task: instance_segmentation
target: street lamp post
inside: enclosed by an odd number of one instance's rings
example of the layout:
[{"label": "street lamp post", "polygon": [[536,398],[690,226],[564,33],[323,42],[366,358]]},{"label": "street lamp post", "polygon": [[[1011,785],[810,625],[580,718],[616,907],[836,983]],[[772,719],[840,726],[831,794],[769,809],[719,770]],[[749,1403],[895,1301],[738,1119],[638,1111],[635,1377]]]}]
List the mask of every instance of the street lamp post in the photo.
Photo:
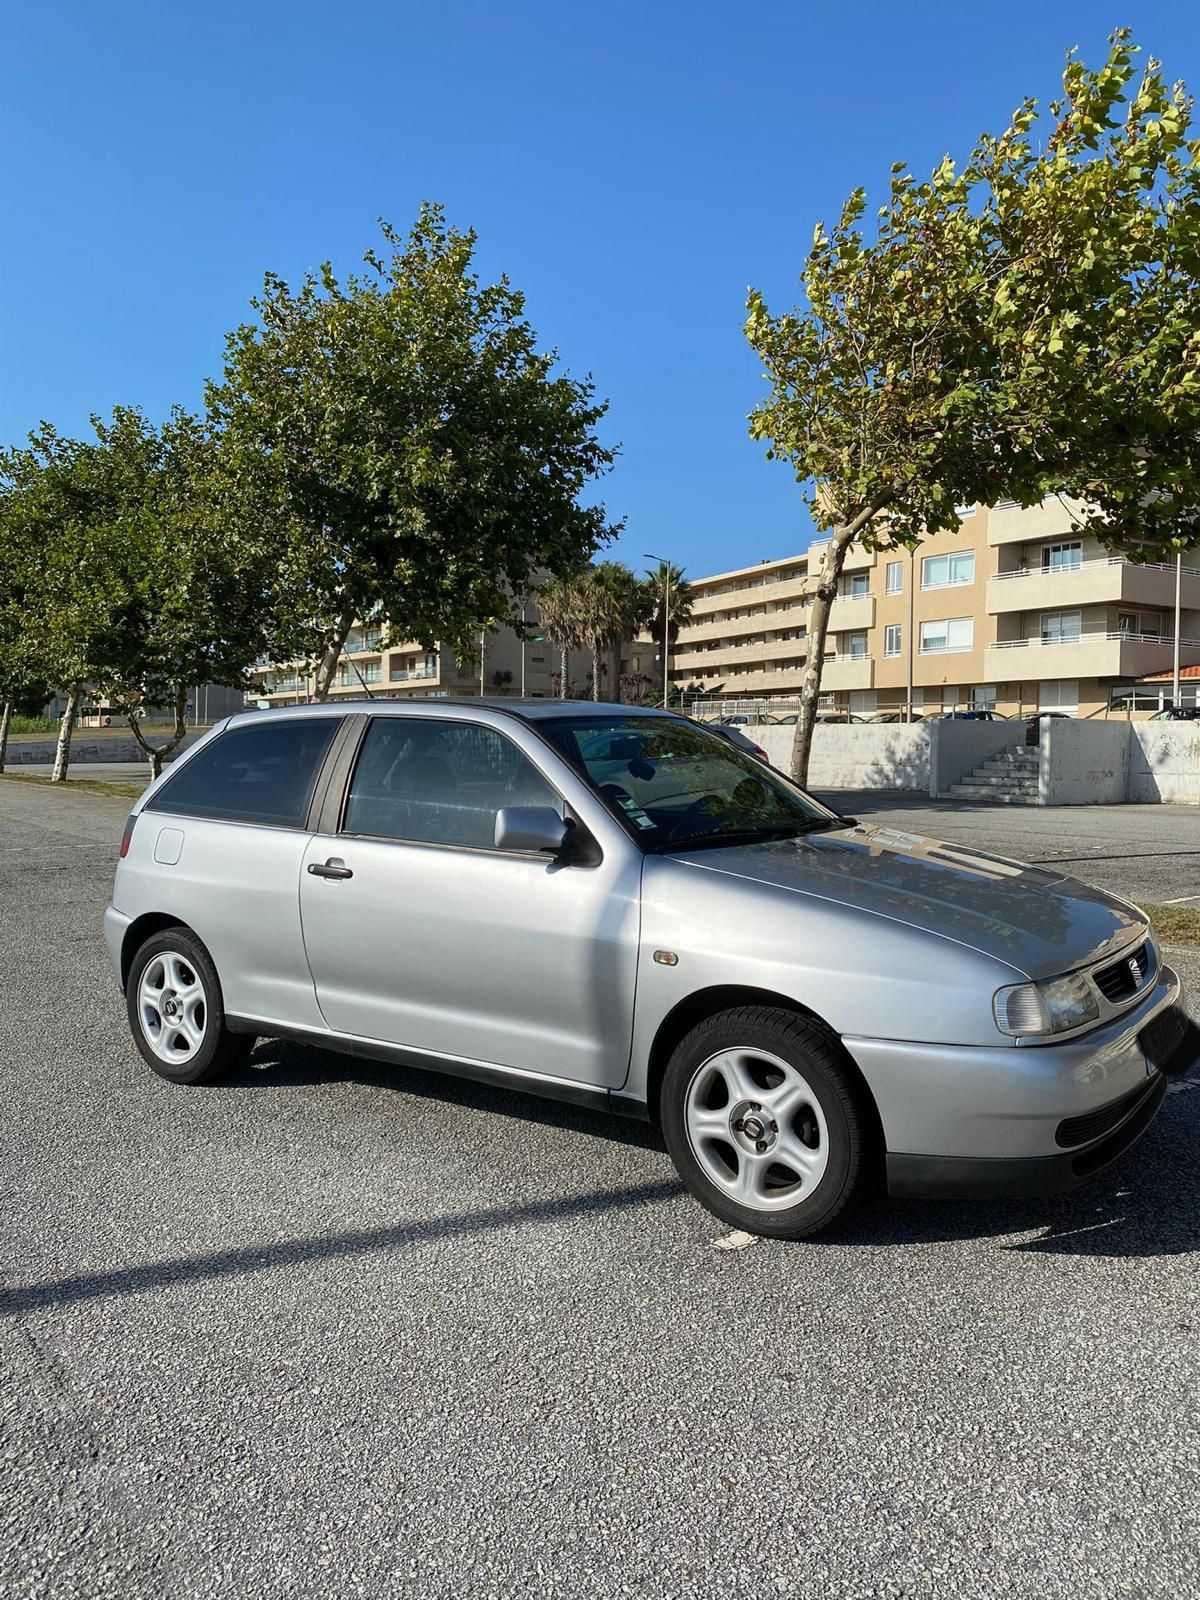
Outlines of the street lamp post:
[{"label": "street lamp post", "polygon": [[1174,613],[1173,678],[1173,707],[1178,709],[1180,705],[1180,635],[1181,613],[1181,571],[1182,553],[1177,553],[1175,582]]},{"label": "street lamp post", "polygon": [[664,558],[653,553],[643,552],[643,558],[658,561],[663,570],[665,581],[663,648],[663,699],[664,709],[669,709],[669,654],[670,620],[671,563]]}]

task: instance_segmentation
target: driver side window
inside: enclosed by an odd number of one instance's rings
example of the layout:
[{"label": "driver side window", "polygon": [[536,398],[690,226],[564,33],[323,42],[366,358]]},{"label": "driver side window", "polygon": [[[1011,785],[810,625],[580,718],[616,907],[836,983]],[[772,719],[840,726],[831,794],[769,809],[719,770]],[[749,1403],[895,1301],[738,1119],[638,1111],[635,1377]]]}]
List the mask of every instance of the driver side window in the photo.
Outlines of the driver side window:
[{"label": "driver side window", "polygon": [[490,727],[436,718],[375,717],[370,724],[353,773],[343,823],[343,832],[399,841],[493,849],[496,813],[505,806],[540,806],[562,811],[561,798],[514,743]]}]

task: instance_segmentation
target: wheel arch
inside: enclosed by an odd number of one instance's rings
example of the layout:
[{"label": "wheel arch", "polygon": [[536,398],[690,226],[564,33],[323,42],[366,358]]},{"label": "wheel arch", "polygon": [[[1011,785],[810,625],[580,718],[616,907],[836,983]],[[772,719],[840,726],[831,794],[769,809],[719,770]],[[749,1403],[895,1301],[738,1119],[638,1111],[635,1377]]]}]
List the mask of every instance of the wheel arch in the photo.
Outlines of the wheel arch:
[{"label": "wheel arch", "polygon": [[121,950],[121,989],[126,989],[129,973],[136,953],[143,943],[155,934],[170,928],[179,928],[202,944],[194,930],[177,916],[163,913],[145,913],[130,923],[123,936]]},{"label": "wheel arch", "polygon": [[867,1114],[872,1140],[881,1156],[885,1147],[880,1115],[873,1095],[861,1071],[836,1032],[820,1014],[791,997],[768,989],[739,985],[716,985],[699,990],[681,1000],[660,1022],[649,1053],[646,1087],[646,1104],[650,1120],[657,1126],[660,1122],[660,1097],[662,1081],[672,1054],[684,1037],[697,1025],[722,1012],[746,1006],[766,1006],[811,1019],[821,1024],[835,1044],[847,1077],[855,1087],[861,1104]]}]

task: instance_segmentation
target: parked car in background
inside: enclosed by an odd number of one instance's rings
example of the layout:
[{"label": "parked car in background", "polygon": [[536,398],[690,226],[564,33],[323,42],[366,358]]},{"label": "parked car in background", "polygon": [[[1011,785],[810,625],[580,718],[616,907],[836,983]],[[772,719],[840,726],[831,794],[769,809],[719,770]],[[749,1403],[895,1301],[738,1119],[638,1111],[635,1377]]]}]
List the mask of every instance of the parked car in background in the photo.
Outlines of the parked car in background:
[{"label": "parked car in background", "polygon": [[1163,960],[1140,910],[1057,872],[843,818],[721,735],[668,712],[591,702],[432,699],[315,705],[230,716],[189,749],[133,804],[103,928],[137,1048],[151,1069],[177,1086],[206,1083],[243,1068],[255,1035],[282,1037],[400,1067],[416,1066],[656,1121],[686,1187],[726,1224],[786,1240],[825,1228],[878,1172],[894,1194],[1025,1194],[1068,1189],[1107,1168],[1148,1128],[1166,1093],[1165,1073],[1190,1066],[1199,1053],[1175,972]]},{"label": "parked car in background", "polygon": [[696,724],[719,736],[735,747],[742,750],[760,760],[769,763],[770,759],[766,749],[751,739],[738,727],[722,723],[713,724]]},{"label": "parked car in background", "polygon": [[[845,712],[831,710],[820,710],[814,720],[816,724],[849,723],[863,723],[869,719]],[[793,712],[781,715],[774,720],[780,725],[795,726],[799,720],[799,712]]]},{"label": "parked car in background", "polygon": [[1155,713],[1147,720],[1156,721],[1162,720],[1183,721],[1193,721],[1200,720],[1200,707],[1184,707],[1169,707]]},{"label": "parked car in background", "polygon": [[903,711],[884,711],[875,713],[866,720],[873,724],[916,723],[924,720],[921,713],[914,712],[910,717]]}]

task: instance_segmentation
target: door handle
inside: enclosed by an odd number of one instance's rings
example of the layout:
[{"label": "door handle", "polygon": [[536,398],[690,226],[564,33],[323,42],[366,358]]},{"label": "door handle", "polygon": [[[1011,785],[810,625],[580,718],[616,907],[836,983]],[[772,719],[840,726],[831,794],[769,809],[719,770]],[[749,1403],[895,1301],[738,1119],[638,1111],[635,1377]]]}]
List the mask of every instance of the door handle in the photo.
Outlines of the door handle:
[{"label": "door handle", "polygon": [[308,864],[307,871],[312,875],[328,879],[341,880],[353,878],[353,872],[344,862],[341,858],[331,857],[325,863],[313,862]]}]

